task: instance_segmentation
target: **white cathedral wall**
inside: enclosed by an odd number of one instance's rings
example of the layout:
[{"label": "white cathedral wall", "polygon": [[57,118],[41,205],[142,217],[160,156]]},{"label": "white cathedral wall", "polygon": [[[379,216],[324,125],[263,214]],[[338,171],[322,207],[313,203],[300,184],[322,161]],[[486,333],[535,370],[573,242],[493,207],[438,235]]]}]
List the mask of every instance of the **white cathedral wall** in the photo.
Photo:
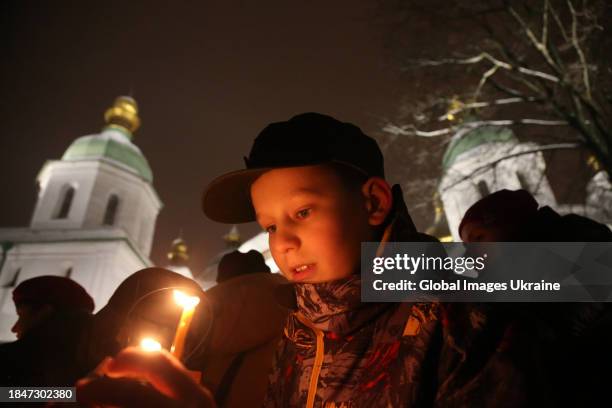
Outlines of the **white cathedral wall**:
[{"label": "white cathedral wall", "polygon": [[605,171],[600,171],[594,175],[594,176],[587,185],[586,214],[589,217],[606,224],[612,228],[612,184],[610,180],[610,176]]},{"label": "white cathedral wall", "polygon": [[[146,256],[150,255],[156,219],[161,207],[161,202],[150,184],[128,170],[101,160],[94,161],[53,161],[45,163],[38,178],[41,189],[30,227],[38,229],[59,229],[96,228],[103,227],[103,221],[108,200],[113,193],[119,197],[119,205],[114,227],[119,227],[126,231],[141,252]],[[54,213],[61,203],[63,188],[67,185],[72,185],[76,190],[67,219],[54,219]]]},{"label": "white cathedral wall", "polygon": [[148,256],[150,255],[156,219],[161,206],[161,202],[150,185],[139,177],[109,164],[101,162],[95,184],[92,190],[92,198],[89,204],[86,217],[84,223],[84,227],[98,227],[102,224],[108,201],[112,194],[116,194],[120,198],[114,226],[123,228],[136,244],[141,252]]},{"label": "white cathedral wall", "polygon": [[[96,168],[91,163],[81,162],[48,161],[43,167],[37,178],[40,190],[39,195],[31,222],[31,228],[49,229],[56,228],[78,228],[82,226],[95,178]],[[75,193],[69,213],[67,218],[61,219],[53,218],[60,204],[62,194],[65,185],[70,185],[75,188]]]},{"label": "white cathedral wall", "polygon": [[0,342],[14,340],[15,336],[10,330],[17,318],[12,298],[12,291],[15,287],[5,287],[12,278],[17,269],[21,268],[17,284],[23,280],[42,275],[49,275],[66,276],[67,269],[72,268],[71,278],[83,286],[94,299],[96,307],[96,311],[105,305],[116,288],[125,278],[138,270],[149,266],[148,262],[138,256],[125,240],[99,241],[94,240],[90,241],[83,240],[72,242],[41,242],[17,243],[8,253],[3,267],[0,273]]}]

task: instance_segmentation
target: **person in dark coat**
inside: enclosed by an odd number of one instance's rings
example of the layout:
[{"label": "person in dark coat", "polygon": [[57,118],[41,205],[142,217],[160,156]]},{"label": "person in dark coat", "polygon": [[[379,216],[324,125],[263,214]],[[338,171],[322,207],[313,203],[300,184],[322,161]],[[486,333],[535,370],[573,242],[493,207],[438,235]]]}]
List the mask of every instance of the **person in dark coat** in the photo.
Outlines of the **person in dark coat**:
[{"label": "person in dark coat", "polygon": [[471,206],[464,215],[459,227],[459,234],[464,242],[607,242],[612,241],[612,231],[605,225],[583,216],[575,214],[561,215],[548,206],[539,207],[538,203],[530,193],[525,190],[519,190],[513,191],[504,189],[488,195]]},{"label": "person in dark coat", "polygon": [[217,283],[221,283],[233,278],[236,277],[254,273],[271,273],[270,269],[266,264],[263,255],[255,250],[251,250],[250,252],[244,253],[237,251],[230,252],[222,257],[218,265]]},{"label": "person in dark coat", "polygon": [[40,276],[21,282],[13,292],[13,298],[19,318],[12,329],[19,340],[0,346],[0,383],[4,386],[72,386],[78,378],[87,373],[91,368],[81,360],[80,355],[83,334],[88,330],[92,322],[92,313],[94,309],[94,301],[82,286],[69,278],[54,276]]},{"label": "person in dark coat", "polygon": [[[498,304],[498,310],[515,318],[514,337],[508,341],[516,343],[527,335],[539,353],[530,355],[532,367],[539,365],[539,373],[533,373],[541,378],[532,380],[540,388],[547,387],[552,401],[560,405],[590,406],[596,405],[603,399],[609,399],[607,388],[612,380],[609,368],[612,363],[612,353],[609,346],[612,341],[612,310],[609,303],[514,303],[510,304]],[[459,234],[464,242],[612,242],[612,231],[605,225],[578,214],[561,215],[548,206],[540,207],[532,195],[524,190],[500,190],[480,200],[468,209],[459,226]]]}]

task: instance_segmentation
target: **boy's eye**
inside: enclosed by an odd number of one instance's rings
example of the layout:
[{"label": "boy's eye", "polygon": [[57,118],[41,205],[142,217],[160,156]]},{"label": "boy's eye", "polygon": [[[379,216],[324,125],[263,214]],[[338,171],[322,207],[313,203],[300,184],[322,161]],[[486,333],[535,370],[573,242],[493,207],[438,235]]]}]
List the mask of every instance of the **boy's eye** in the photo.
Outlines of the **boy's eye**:
[{"label": "boy's eye", "polygon": [[310,208],[306,208],[301,210],[296,213],[296,217],[299,219],[301,219],[305,218],[309,216],[311,212],[311,210]]},{"label": "boy's eye", "polygon": [[272,226],[265,227],[265,231],[268,233],[272,233],[276,231],[276,226],[274,225],[270,225]]}]

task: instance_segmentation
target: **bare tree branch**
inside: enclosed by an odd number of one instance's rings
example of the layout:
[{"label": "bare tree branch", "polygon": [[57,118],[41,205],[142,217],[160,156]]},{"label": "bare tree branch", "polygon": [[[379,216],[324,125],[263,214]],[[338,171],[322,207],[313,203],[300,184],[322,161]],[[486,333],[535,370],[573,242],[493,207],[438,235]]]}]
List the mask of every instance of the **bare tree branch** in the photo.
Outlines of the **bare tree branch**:
[{"label": "bare tree branch", "polygon": [[392,124],[388,124],[383,127],[383,131],[396,136],[411,136],[430,137],[434,137],[447,135],[451,133],[454,129],[450,128],[451,127],[433,131],[426,131],[420,130],[415,127],[410,125],[406,126],[399,126]]},{"label": "bare tree branch", "polygon": [[545,0],[544,5],[543,17],[542,26],[542,34],[540,43],[547,49],[549,48],[547,47],[548,41],[548,22],[549,4],[549,0]]},{"label": "bare tree branch", "polygon": [[564,126],[569,123],[565,121],[525,118],[513,120],[495,120],[475,121],[462,124],[458,126],[453,126],[441,129],[430,131],[421,130],[412,125],[400,126],[393,124],[388,124],[383,127],[383,131],[393,135],[408,136],[433,137],[448,135],[456,132],[460,129],[471,130],[485,126],[501,126],[524,125],[560,126]]},{"label": "bare tree branch", "polygon": [[582,66],[583,78],[585,89],[586,98],[588,101],[592,101],[591,88],[589,78],[589,68],[583,51],[579,43],[577,33],[577,15],[571,0],[566,0],[572,17],[572,43],[579,57]]},{"label": "bare tree branch", "polygon": [[516,103],[533,102],[539,99],[538,98],[532,97],[525,97],[521,96],[519,97],[503,98],[490,101],[475,102],[471,103],[463,104],[459,107],[450,110],[443,115],[437,118],[438,121],[443,121],[448,119],[448,115],[456,115],[464,111],[472,109],[484,108],[494,106],[511,104]]},{"label": "bare tree branch", "polygon": [[509,6],[508,9],[510,13],[520,25],[523,29],[525,33],[534,46],[541,54],[553,70],[558,74],[560,70],[552,59],[548,50],[545,43],[538,41],[534,33],[515,10],[513,7]]},{"label": "bare tree branch", "polygon": [[496,82],[495,78],[490,78],[489,82],[494,88],[503,93],[510,96],[514,97],[525,98],[525,95],[521,92],[516,89],[503,85],[497,81]]},{"label": "bare tree branch", "polygon": [[475,91],[473,97],[474,100],[477,100],[480,94],[482,88],[485,84],[487,80],[495,74],[499,68],[498,64],[493,66],[493,67],[488,70],[483,74]]},{"label": "bare tree branch", "polygon": [[475,64],[480,62],[486,60],[499,67],[510,71],[515,70],[527,75],[536,77],[557,83],[560,81],[558,77],[544,72],[520,66],[516,66],[498,59],[486,52],[484,52],[472,57],[463,59],[447,58],[438,60],[420,59],[414,61],[414,64],[419,67],[437,66],[451,64],[460,65],[471,64]]},{"label": "bare tree branch", "polygon": [[559,29],[564,40],[568,43],[570,42],[570,39],[558,15],[553,6],[553,5],[549,4],[548,6],[551,14],[555,20]]}]

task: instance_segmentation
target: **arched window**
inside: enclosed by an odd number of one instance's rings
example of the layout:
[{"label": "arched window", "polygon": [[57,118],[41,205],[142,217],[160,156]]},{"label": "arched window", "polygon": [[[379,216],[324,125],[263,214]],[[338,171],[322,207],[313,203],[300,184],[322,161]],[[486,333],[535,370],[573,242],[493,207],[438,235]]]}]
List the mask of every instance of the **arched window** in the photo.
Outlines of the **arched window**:
[{"label": "arched window", "polygon": [[106,208],[103,221],[103,225],[113,226],[115,222],[119,204],[119,199],[117,195],[114,194],[109,197]]},{"label": "arched window", "polygon": [[63,219],[67,218],[71,207],[75,192],[75,188],[71,186],[65,190],[63,195],[61,199],[61,203],[56,214],[55,219]]},{"label": "arched window", "polygon": [[488,196],[490,193],[489,189],[485,181],[483,180],[482,180],[478,182],[477,187],[481,198],[484,197]]},{"label": "arched window", "polygon": [[520,185],[522,189],[523,189],[529,192],[530,191],[530,187],[528,182],[526,178],[521,172],[517,172],[516,175]]}]

